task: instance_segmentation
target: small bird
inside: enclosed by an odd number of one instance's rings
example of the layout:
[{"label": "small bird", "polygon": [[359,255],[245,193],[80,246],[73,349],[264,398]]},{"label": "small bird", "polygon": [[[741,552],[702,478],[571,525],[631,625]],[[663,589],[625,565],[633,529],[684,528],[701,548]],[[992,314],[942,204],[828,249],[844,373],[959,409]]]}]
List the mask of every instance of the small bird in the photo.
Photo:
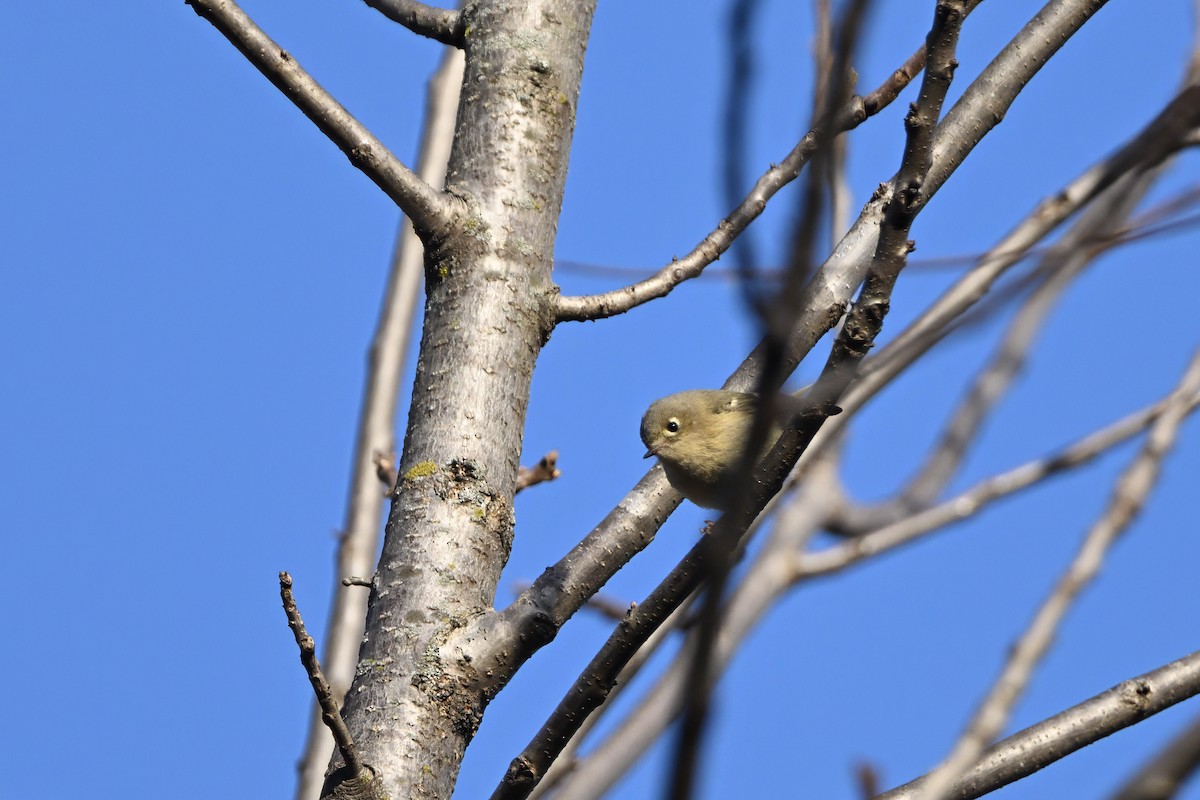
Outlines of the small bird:
[{"label": "small bird", "polygon": [[[647,449],[644,458],[657,456],[671,485],[688,499],[701,507],[726,510],[730,503],[730,493],[760,398],[755,394],[723,390],[688,390],[664,397],[653,402],[642,418],[640,436]],[[761,455],[765,454],[781,435],[781,428],[773,424]]]}]

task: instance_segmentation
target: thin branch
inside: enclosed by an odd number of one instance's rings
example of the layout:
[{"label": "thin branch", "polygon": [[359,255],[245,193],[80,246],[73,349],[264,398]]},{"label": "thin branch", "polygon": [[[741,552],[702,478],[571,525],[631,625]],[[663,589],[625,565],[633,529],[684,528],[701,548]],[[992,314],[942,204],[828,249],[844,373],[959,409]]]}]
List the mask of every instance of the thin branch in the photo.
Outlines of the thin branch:
[{"label": "thin branch", "polygon": [[[756,557],[748,572],[752,578],[742,581],[728,604],[713,661],[714,675],[723,672],[743,641],[778,597],[790,584],[787,554],[803,546],[810,536],[823,526],[833,500],[825,482],[834,476],[831,468],[816,471],[815,478],[800,486],[795,502],[788,504],[769,541]],[[635,764],[644,756],[681,711],[684,686],[692,657],[690,647],[680,652],[664,674],[645,692],[635,708],[563,781],[554,800],[594,800],[602,796]],[[624,684],[623,676],[618,682],[618,687]]]},{"label": "thin branch", "polygon": [[425,236],[441,231],[451,224],[453,216],[449,200],[410,170],[309,75],[290,54],[275,43],[231,0],[184,0],[202,17],[209,21],[223,35],[330,139],[345,153],[353,165],[380,187],[412,221],[419,234]]},{"label": "thin branch", "polygon": [[895,499],[867,507],[845,505],[831,529],[841,535],[856,535],[904,519],[915,511],[927,508],[951,481],[986,420],[1024,365],[1027,354],[1033,346],[1044,323],[1062,295],[1094,260],[1099,250],[1087,247],[1085,243],[1108,231],[1120,228],[1160,174],[1161,166],[1150,171],[1130,173],[1110,186],[1084,213],[1069,232],[1044,257],[1035,271],[1044,277],[1013,318],[989,362],[978,374],[920,470]]},{"label": "thin branch", "polygon": [[[681,604],[647,640],[619,673],[615,685],[601,704],[578,729],[529,796],[529,800],[545,797],[553,789],[553,800],[571,800],[580,788],[584,797],[597,797],[604,792],[602,787],[611,786],[623,772],[609,773],[599,780],[593,779],[595,753],[580,761],[575,754],[590,732],[614,706],[616,698],[631,686],[633,681],[647,662],[672,635],[689,625],[690,611],[694,604],[694,594],[692,600]],[[583,769],[577,775],[576,770],[582,765]]]},{"label": "thin branch", "polygon": [[1188,413],[1200,405],[1200,394],[1182,395],[1177,390],[1151,406],[1128,416],[1083,438],[1052,455],[1035,460],[985,480],[956,496],[926,510],[873,532],[818,552],[798,555],[795,564],[795,580],[833,573],[853,564],[911,542],[928,533],[976,515],[992,503],[1069,470],[1084,465],[1143,431],[1175,403],[1182,403]]},{"label": "thin branch", "polygon": [[865,97],[853,97],[844,105],[829,126],[822,121],[805,135],[785,158],[762,175],[741,203],[683,259],[674,259],[651,277],[617,290],[594,295],[560,297],[558,301],[558,321],[581,321],[601,319],[623,313],[649,301],[666,295],[682,282],[699,276],[707,266],[724,254],[738,237],[762,212],[777,192],[797,177],[817,148],[825,127],[829,127],[831,136],[852,130],[890,104],[923,67],[925,47],[921,48],[876,89]]},{"label": "thin branch", "polygon": [[1002,728],[1037,665],[1048,650],[1059,625],[1077,596],[1098,573],[1108,549],[1128,527],[1142,507],[1157,481],[1163,459],[1176,441],[1180,427],[1188,412],[1187,396],[1200,392],[1200,355],[1199,351],[1193,358],[1180,384],[1180,390],[1151,428],[1141,451],[1117,482],[1107,510],[1089,531],[1077,555],[1013,649],[1001,674],[946,761],[929,775],[919,794],[923,800],[940,800],[963,777]]},{"label": "thin branch", "polygon": [[557,467],[558,450],[552,450],[545,455],[532,467],[527,468],[523,466],[518,468],[518,474],[514,494],[532,486],[557,479],[562,473]]},{"label": "thin branch", "polygon": [[[1015,782],[1083,748],[1200,693],[1200,651],[1159,668],[1123,682],[1100,694],[996,743],[985,752],[944,796],[950,800],[972,800]],[[925,776],[878,796],[875,800],[916,800],[925,796],[930,776]]]},{"label": "thin branch", "polygon": [[[736,207],[744,191],[744,173],[747,132],[751,115],[755,69],[753,25],[761,5],[760,0],[733,0],[730,6],[728,21],[730,51],[722,122],[724,141],[721,151],[723,163],[721,172],[723,195],[727,207]],[[743,231],[739,247],[733,250],[734,262],[741,269],[754,270],[757,262],[753,240],[748,231]]]},{"label": "thin branch", "polygon": [[300,652],[300,658],[312,685],[322,712],[322,719],[332,734],[345,764],[353,776],[360,776],[364,770],[364,765],[360,759],[350,733],[341,716],[338,703],[334,699],[327,680],[322,672],[315,650],[315,642],[307,632],[295,602],[292,590],[293,580],[288,572],[279,572],[280,591],[283,607]]},{"label": "thin branch", "polygon": [[429,6],[416,0],[363,0],[367,5],[375,9],[390,19],[401,24],[413,32],[459,49],[463,48],[466,25],[461,10],[443,9]]},{"label": "thin branch", "polygon": [[1119,789],[1109,800],[1169,800],[1175,797],[1183,786],[1200,768],[1200,716],[1178,734]]},{"label": "thin branch", "polygon": [[[1012,265],[1025,258],[1030,249],[1124,175],[1151,169],[1181,148],[1190,130],[1200,124],[1200,86],[1192,84],[1176,95],[1151,122],[1103,162],[1091,167],[1052,197],[1042,201],[1032,212],[983,257],[976,267],[964,275],[913,322],[864,364],[855,383],[839,402],[845,412],[828,423],[815,446],[818,451],[837,439],[850,418],[904,370],[945,338],[959,318],[986,296],[993,285]],[[752,359],[748,359],[741,369],[752,367]],[[1030,37],[1022,35],[1020,40],[1029,41]]]}]

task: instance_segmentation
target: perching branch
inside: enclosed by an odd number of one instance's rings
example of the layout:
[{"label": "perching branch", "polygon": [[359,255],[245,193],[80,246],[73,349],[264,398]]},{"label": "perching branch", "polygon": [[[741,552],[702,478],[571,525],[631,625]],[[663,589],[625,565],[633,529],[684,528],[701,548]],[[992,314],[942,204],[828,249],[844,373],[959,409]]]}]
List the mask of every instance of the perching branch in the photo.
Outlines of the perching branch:
[{"label": "perching branch", "polygon": [[[949,800],[972,800],[1015,782],[1085,747],[1200,693],[1200,652],[1196,652],[1160,668],[1123,682],[1102,693],[990,746],[944,796]],[[930,776],[926,776],[880,795],[874,800],[915,800],[926,797]]]},{"label": "perching branch", "polygon": [[459,49],[463,48],[463,39],[466,26],[461,11],[437,8],[414,0],[363,0],[367,5],[377,10],[390,19],[401,24],[413,32]]},{"label": "perching branch", "polygon": [[918,796],[924,800],[941,800],[967,772],[1000,731],[1037,665],[1048,650],[1059,625],[1075,599],[1098,573],[1108,550],[1141,509],[1157,481],[1163,459],[1175,442],[1181,425],[1188,412],[1190,398],[1200,392],[1200,355],[1199,351],[1193,358],[1175,394],[1162,414],[1154,423],[1138,456],[1120,478],[1113,492],[1108,508],[1087,534],[1075,558],[1014,647],[1001,674],[945,762],[929,775]]},{"label": "perching branch", "polygon": [[435,191],[407,167],[309,75],[290,54],[275,43],[231,0],[184,0],[202,17],[208,20],[265,76],[278,88],[332,141],[344,152],[353,164],[385,192],[409,218],[422,238],[450,226],[453,217],[448,197]]}]

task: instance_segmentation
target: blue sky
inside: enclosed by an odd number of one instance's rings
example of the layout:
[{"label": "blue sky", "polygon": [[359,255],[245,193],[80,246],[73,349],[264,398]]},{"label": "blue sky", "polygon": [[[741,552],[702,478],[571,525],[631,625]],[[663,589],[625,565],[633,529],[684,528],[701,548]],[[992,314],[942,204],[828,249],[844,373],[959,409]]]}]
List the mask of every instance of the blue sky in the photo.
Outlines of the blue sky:
[{"label": "blue sky", "polygon": [[[7,740],[12,795],[112,797],[138,785],[170,785],[176,798],[209,797],[234,783],[245,796],[290,796],[312,696],[278,603],[276,572],[289,569],[311,632],[321,641],[365,362],[398,216],[395,207],[225,41],[180,1],[111,4],[14,3],[0,12],[0,61],[10,112],[2,131],[4,292],[0,298],[0,351],[6,388],[0,427],[0,517],[9,528],[0,591],[8,656],[0,669],[10,712]],[[942,757],[1135,451],[1129,446],[926,542],[790,595],[759,628],[721,685],[704,795],[852,797],[855,761],[875,763],[889,787],[922,773]],[[602,1],[589,48],[557,255],[566,260],[650,270],[687,251],[726,213],[718,186],[726,3],[713,0]],[[683,388],[719,385],[758,337],[732,283],[706,278],[618,319],[557,329],[536,369],[526,439],[527,461],[558,448],[563,478],[517,498],[518,538],[501,589],[536,576],[590,529],[645,471],[636,423],[652,398]],[[918,257],[977,252],[989,246],[1039,201],[1132,134],[1176,90],[1191,43],[1190,3],[1111,1],[1040,75],[916,223]],[[1012,393],[989,424],[956,487],[1032,458],[1155,400],[1173,386],[1200,338],[1187,297],[1194,282],[1196,232],[1187,230],[1108,254],[1067,294]],[[1072,613],[1012,722],[1016,729],[1198,648],[1195,567],[1200,555],[1192,496],[1200,466],[1200,424],[1188,422],[1153,499]],[[413,159],[426,83],[441,51],[360,4],[246,0],[249,14],[403,159]],[[1000,329],[995,324],[932,355],[863,414],[846,452],[848,483],[861,498],[886,497],[916,465]],[[608,623],[585,612],[531,662],[490,708],[465,762],[456,798],[485,796],[606,635]],[[808,4],[764,0],[748,163],[755,172],[786,155],[808,118]],[[1195,700],[1072,757],[1002,794],[1002,798],[1099,797],[1198,712]],[[933,4],[888,1],[878,14],[858,69],[861,88],[874,88],[921,40]],[[704,513],[686,504],[607,590],[619,598],[641,599],[692,544]],[[852,136],[849,173],[856,209],[899,164],[901,102]],[[1040,4],[988,2],[966,24],[954,97]],[[902,276],[884,338],[951,282],[954,271],[914,269]],[[785,191],[753,231],[760,253],[777,260],[796,196]],[[666,749],[658,747],[612,795],[622,799],[656,795]],[[612,288],[626,279],[563,271],[557,278],[570,294]],[[1195,182],[1199,161],[1189,154],[1153,194],[1159,200]]]}]

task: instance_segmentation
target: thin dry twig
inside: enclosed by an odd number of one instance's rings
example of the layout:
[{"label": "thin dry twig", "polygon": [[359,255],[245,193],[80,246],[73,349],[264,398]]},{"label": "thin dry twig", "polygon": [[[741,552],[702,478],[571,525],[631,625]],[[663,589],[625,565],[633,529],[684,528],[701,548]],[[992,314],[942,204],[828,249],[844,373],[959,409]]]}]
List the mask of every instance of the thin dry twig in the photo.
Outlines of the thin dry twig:
[{"label": "thin dry twig", "polygon": [[[928,533],[976,515],[992,503],[1071,469],[1084,465],[1143,431],[1157,420],[1176,399],[1177,393],[1173,392],[1168,397],[1083,438],[1056,453],[1030,462],[984,480],[969,489],[926,510],[870,533],[815,553],[797,554],[795,564],[795,580],[825,575],[911,542]],[[1189,413],[1200,405],[1200,394],[1180,399]]]},{"label": "thin dry twig", "polygon": [[396,485],[398,479],[397,454],[393,448],[386,451],[374,450],[371,457],[371,462],[375,469],[375,475],[385,488],[385,494],[391,492]]},{"label": "thin dry twig", "polygon": [[[972,800],[1015,782],[1083,748],[1200,693],[1200,652],[1196,652],[1169,664],[1121,683],[1098,695],[1000,741],[988,749],[944,796],[949,800]],[[925,776],[878,796],[875,800],[916,800],[924,796],[930,776]]]},{"label": "thin dry twig", "polygon": [[353,164],[385,192],[409,218],[422,235],[441,230],[452,223],[450,199],[432,188],[399,160],[387,147],[319,85],[315,79],[300,67],[292,55],[269,38],[233,0],[184,0],[197,14],[207,20],[223,35],[333,142],[341,149]]},{"label": "thin dry twig", "polygon": [[279,572],[280,591],[283,607],[300,652],[301,661],[309,678],[322,711],[322,719],[332,734],[345,764],[353,776],[362,775],[365,766],[359,757],[351,735],[340,713],[339,705],[333,697],[329,684],[321,670],[315,649],[315,642],[307,632],[295,602],[292,590],[293,582],[289,572]]},{"label": "thin dry twig", "polygon": [[1176,440],[1181,424],[1188,412],[1190,399],[1200,391],[1200,355],[1199,351],[1193,358],[1175,394],[1151,428],[1141,451],[1117,482],[1107,509],[1087,534],[1077,555],[1012,650],[1004,669],[945,762],[930,774],[919,795],[924,800],[940,800],[971,767],[1000,731],[1037,665],[1048,650],[1059,624],[1077,596],[1098,573],[1108,549],[1127,528],[1140,510],[1157,481],[1163,459]]},{"label": "thin dry twig", "polygon": [[558,450],[552,450],[546,454],[532,467],[527,468],[523,466],[519,467],[515,490],[514,494],[532,486],[557,479],[562,473],[557,467]]}]

